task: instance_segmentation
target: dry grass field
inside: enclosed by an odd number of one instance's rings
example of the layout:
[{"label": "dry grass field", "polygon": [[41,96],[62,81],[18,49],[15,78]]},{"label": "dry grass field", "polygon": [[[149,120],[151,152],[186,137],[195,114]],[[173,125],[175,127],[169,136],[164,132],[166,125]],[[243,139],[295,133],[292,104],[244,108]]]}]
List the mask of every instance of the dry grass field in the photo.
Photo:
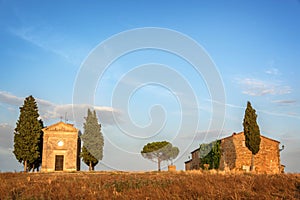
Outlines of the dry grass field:
[{"label": "dry grass field", "polygon": [[140,173],[118,172],[79,172],[75,173],[0,173],[0,200],[9,199],[300,199],[300,174],[295,174],[266,175],[246,174],[215,174],[195,172],[148,172]]}]

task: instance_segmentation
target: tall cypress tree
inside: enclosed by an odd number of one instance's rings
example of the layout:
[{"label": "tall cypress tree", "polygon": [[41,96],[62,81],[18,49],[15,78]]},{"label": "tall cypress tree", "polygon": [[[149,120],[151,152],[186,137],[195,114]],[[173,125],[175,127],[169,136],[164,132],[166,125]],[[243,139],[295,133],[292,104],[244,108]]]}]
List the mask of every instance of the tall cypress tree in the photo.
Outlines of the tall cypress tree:
[{"label": "tall cypress tree", "polygon": [[89,108],[86,119],[85,117],[86,121],[84,124],[84,133],[81,137],[83,144],[82,151],[80,155],[82,158],[85,164],[89,165],[89,171],[94,170],[94,167],[98,164],[99,160],[102,160],[103,156],[103,151],[104,141],[103,136],[101,132],[101,126],[98,122],[97,116],[95,111],[92,112]]},{"label": "tall cypress tree", "polygon": [[39,121],[39,117],[37,104],[33,96],[28,96],[30,97],[25,98],[24,103],[22,107],[20,107],[20,115],[18,120],[16,124],[16,127],[14,131],[14,149],[13,153],[14,153],[17,160],[24,165],[24,170],[25,172],[29,170],[33,169],[40,165],[41,159],[41,151],[42,125],[41,121]]},{"label": "tall cypress tree", "polygon": [[257,120],[257,117],[255,109],[253,109],[250,102],[248,100],[247,105],[247,107],[245,111],[245,114],[243,123],[245,139],[245,144],[246,146],[252,153],[251,163],[250,170],[253,171],[254,161],[254,155],[258,153],[260,149],[260,144],[261,140],[260,135],[260,130],[256,120]]},{"label": "tall cypress tree", "polygon": [[[33,170],[33,171],[35,170],[39,171],[39,169],[42,163],[42,159],[43,143],[43,132],[41,129],[41,133],[39,139],[38,150],[40,155],[38,159],[36,159],[33,163],[29,163],[27,164],[28,166],[28,171]],[[40,118],[39,123],[40,123],[42,128],[44,128],[43,122]]]}]

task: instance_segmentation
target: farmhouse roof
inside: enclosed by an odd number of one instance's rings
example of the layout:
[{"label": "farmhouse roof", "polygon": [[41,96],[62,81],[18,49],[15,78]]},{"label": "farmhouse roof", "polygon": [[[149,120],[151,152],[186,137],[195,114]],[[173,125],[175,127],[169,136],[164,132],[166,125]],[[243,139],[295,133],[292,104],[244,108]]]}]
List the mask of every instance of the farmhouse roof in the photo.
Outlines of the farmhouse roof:
[{"label": "farmhouse roof", "polygon": [[[244,134],[244,132],[235,133],[235,131],[233,134],[224,138],[219,139],[222,140],[228,139],[235,136],[236,135]],[[261,135],[261,137],[262,137],[269,140],[279,143],[280,143],[280,142],[274,139],[266,137],[266,136]]]},{"label": "farmhouse roof", "polygon": [[190,159],[190,160],[183,162],[187,164],[188,163],[192,161],[192,159]]},{"label": "farmhouse roof", "polygon": [[192,153],[193,153],[199,150],[200,148],[200,147],[196,149],[191,152]]},{"label": "farmhouse roof", "polygon": [[[225,140],[233,137],[237,135],[244,134],[244,132],[235,133],[235,131],[232,135],[219,139],[221,140]],[[280,143],[280,142],[274,139],[266,137],[266,136],[261,135],[261,137],[263,137],[265,139],[273,141],[273,142]],[[198,148],[196,149],[191,152],[191,154],[199,150],[201,148]],[[187,160],[186,162],[188,162]]]}]

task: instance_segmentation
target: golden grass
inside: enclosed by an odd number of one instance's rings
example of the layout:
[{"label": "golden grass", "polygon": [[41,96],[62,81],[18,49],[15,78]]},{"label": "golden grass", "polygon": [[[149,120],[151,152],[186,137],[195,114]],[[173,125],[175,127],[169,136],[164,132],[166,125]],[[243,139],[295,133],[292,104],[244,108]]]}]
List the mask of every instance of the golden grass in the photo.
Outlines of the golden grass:
[{"label": "golden grass", "polygon": [[294,174],[261,175],[253,174],[225,174],[196,171],[190,171],[188,172],[181,171],[172,173],[166,172],[99,172],[53,173],[0,173],[0,199],[300,199],[300,174]]}]

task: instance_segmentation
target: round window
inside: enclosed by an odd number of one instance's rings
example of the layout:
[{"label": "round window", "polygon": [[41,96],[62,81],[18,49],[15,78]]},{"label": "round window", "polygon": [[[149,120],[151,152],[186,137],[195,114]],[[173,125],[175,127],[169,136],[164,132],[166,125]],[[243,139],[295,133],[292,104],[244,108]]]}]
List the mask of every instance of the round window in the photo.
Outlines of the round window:
[{"label": "round window", "polygon": [[64,144],[64,142],[63,141],[59,141],[57,144],[59,145],[57,146],[63,146]]}]

